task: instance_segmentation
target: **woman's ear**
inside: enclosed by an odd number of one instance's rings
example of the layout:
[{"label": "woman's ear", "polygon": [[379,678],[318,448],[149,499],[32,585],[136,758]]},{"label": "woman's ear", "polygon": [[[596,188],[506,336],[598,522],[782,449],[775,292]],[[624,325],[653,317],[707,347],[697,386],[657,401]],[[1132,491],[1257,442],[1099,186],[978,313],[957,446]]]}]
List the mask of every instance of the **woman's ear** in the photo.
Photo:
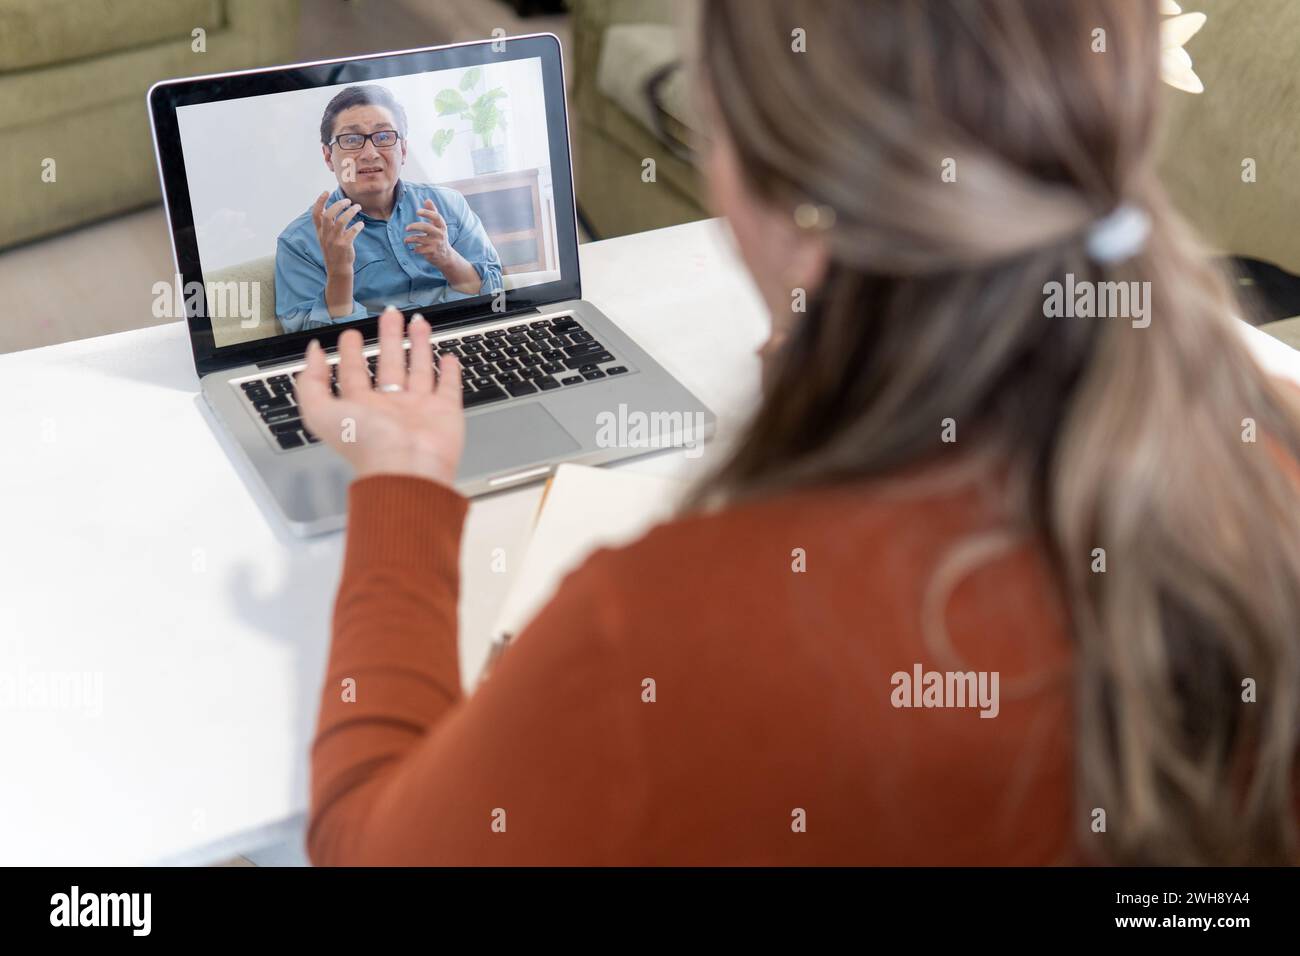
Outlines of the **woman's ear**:
[{"label": "woman's ear", "polygon": [[825,278],[828,269],[830,256],[827,244],[823,236],[819,233],[796,226],[787,246],[792,252],[788,261],[788,283],[791,287],[805,290],[809,296],[820,287]]},{"label": "woman's ear", "polygon": [[821,212],[820,207],[800,206],[797,212],[787,206],[769,203],[754,195],[743,177],[731,140],[723,129],[718,128],[711,139],[705,162],[712,211],[726,219],[741,258],[768,306],[774,318],[792,311],[792,303],[807,299],[823,281],[830,260],[823,227],[833,214],[826,209],[825,217],[810,225],[808,211]]}]

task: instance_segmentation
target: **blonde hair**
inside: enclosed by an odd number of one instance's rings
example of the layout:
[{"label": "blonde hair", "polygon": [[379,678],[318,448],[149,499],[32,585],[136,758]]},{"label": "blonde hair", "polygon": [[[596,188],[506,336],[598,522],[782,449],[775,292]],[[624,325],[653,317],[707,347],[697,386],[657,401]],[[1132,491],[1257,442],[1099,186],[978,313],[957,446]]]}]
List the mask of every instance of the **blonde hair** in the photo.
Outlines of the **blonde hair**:
[{"label": "blonde hair", "polygon": [[[1074,0],[1066,5],[1017,0],[833,0],[796,6],[773,0],[707,0],[700,39],[705,82],[751,193],[770,206],[832,209],[829,274],[775,360],[762,404],[739,443],[693,503],[732,501],[817,483],[887,475],[906,465],[947,455],[938,423],[951,417],[1021,476],[1023,529],[1046,541],[1072,618],[1080,834],[1091,807],[1107,809],[1102,858],[1123,864],[1280,863],[1295,860],[1297,722],[1300,718],[1300,497],[1293,463],[1300,452],[1300,402],[1260,372],[1233,326],[1233,298],[1166,200],[1152,169],[1159,100],[1159,28],[1155,0]],[[1150,282],[1154,317],[1144,329],[1122,319],[1045,318],[1044,288],[1069,274],[1081,282]],[[1090,226],[1126,203],[1150,217],[1142,250],[1120,262],[1098,263],[1087,250]],[[805,30],[807,53],[792,52],[793,29]],[[1109,37],[1105,54],[1090,49],[1097,28]],[[1092,573],[1096,548],[1105,549],[1107,573]],[[1247,680],[1258,686],[1258,701],[1242,701]],[[948,159],[956,180],[940,178]],[[1261,441],[1242,441],[1252,425]]]}]

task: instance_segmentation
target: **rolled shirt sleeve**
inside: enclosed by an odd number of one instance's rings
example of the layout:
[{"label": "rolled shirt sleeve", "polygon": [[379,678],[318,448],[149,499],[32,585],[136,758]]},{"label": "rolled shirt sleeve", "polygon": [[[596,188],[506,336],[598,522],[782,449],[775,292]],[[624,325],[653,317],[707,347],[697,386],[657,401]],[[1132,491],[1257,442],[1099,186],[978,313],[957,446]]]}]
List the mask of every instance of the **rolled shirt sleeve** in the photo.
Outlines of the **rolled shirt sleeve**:
[{"label": "rolled shirt sleeve", "polygon": [[331,316],[325,302],[326,271],[316,255],[303,248],[300,234],[288,230],[278,239],[275,263],[275,285],[276,313],[284,332],[289,333],[362,319],[368,314],[366,308],[354,299],[352,313],[342,316]]},{"label": "rolled shirt sleeve", "polygon": [[439,192],[447,211],[442,214],[451,223],[448,213],[454,216],[459,228],[451,245],[459,254],[476,268],[482,279],[480,294],[490,294],[503,288],[502,269],[498,253],[488,236],[479,218],[461,193],[443,187]]}]

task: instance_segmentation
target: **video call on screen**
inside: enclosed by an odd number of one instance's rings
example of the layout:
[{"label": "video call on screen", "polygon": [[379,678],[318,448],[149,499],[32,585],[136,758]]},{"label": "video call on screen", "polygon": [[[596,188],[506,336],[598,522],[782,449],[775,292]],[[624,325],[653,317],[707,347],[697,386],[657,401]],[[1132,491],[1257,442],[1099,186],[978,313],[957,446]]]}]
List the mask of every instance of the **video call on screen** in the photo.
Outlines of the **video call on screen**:
[{"label": "video call on screen", "polygon": [[217,347],[358,321],[390,305],[434,315],[445,304],[558,280],[560,273],[541,60],[533,58],[180,107],[177,112],[207,306]]}]

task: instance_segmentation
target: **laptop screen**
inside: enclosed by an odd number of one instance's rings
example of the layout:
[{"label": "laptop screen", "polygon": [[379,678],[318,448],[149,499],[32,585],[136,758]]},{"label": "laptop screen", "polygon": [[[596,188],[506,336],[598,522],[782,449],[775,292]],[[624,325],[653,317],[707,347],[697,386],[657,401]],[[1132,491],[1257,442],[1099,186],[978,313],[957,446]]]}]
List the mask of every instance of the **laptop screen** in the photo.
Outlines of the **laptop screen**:
[{"label": "laptop screen", "polygon": [[566,264],[574,266],[571,186],[565,130],[551,128],[543,56],[519,56],[513,56],[493,56],[488,43],[458,49],[460,64],[428,70],[439,50],[353,62],[327,75],[344,81],[304,85],[313,67],[272,74],[253,95],[240,95],[222,79],[210,97],[199,86],[174,104],[174,120],[188,209],[171,210],[182,274],[188,246],[199,274],[177,275],[178,294],[188,299],[191,327],[214,352],[248,352],[268,340],[332,339],[342,328],[370,321],[388,305],[421,313],[435,325],[471,305],[506,313],[526,299],[525,291],[563,283]]}]

